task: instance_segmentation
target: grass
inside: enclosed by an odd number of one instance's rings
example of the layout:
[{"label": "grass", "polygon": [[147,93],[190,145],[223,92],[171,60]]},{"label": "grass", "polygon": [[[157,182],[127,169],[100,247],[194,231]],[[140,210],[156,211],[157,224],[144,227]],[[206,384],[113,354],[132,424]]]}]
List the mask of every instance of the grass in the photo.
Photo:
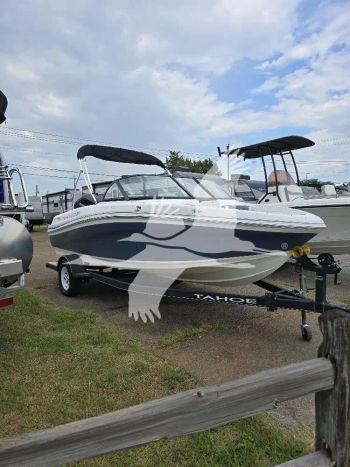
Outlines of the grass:
[{"label": "grass", "polygon": [[[196,386],[196,381],[189,375],[156,357],[145,347],[106,327],[95,314],[87,312],[76,312],[44,303],[34,292],[22,291],[16,298],[16,306],[0,310],[0,436],[7,436],[47,427],[115,410]],[[312,434],[308,431],[295,431],[285,432],[272,415],[262,415],[221,428],[172,440],[157,442],[142,448],[124,451],[81,462],[74,465],[95,466],[205,466],[264,466],[273,465],[299,456],[311,450]]]},{"label": "grass", "polygon": [[164,348],[176,345],[178,343],[197,338],[201,338],[213,331],[223,330],[224,328],[223,324],[216,323],[212,324],[207,323],[196,327],[192,327],[181,329],[176,330],[167,334],[161,339],[159,343],[160,347]]}]

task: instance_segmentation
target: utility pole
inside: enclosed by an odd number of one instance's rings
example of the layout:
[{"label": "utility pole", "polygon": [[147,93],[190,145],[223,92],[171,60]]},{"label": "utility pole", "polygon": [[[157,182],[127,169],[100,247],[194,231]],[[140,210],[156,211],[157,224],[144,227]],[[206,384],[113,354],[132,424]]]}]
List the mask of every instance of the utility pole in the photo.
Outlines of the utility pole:
[{"label": "utility pole", "polygon": [[36,190],[35,191],[37,197],[39,194],[39,189],[37,183],[36,185]]},{"label": "utility pole", "polygon": [[228,143],[227,148],[227,179],[229,182],[230,178],[230,160],[229,153],[228,155],[230,145]]}]

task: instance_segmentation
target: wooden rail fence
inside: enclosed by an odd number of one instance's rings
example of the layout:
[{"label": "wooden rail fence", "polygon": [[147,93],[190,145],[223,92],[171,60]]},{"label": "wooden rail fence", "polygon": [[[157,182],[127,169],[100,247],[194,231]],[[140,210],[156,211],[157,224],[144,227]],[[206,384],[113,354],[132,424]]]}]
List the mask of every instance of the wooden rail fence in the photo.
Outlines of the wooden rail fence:
[{"label": "wooden rail fence", "polygon": [[345,467],[350,465],[350,315],[344,312],[332,310],[319,316],[320,325],[323,335],[323,341],[318,353],[318,358],[311,360],[261,372],[254,375],[220,385],[191,390],[110,413],[11,438],[0,439],[0,466],[53,466],[146,444],[157,440],[171,438],[197,432],[224,425],[243,418],[274,409],[282,402],[316,392],[316,452],[280,465],[287,466],[330,466]]}]

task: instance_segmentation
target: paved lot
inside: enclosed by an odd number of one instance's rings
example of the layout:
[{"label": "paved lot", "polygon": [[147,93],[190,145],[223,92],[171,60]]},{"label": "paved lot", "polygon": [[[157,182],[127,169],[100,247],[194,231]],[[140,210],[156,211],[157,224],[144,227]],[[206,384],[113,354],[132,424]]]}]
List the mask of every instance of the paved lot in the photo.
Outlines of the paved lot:
[{"label": "paved lot", "polygon": [[[83,288],[81,294],[74,298],[64,297],[58,290],[55,272],[45,268],[45,263],[56,258],[55,254],[49,243],[46,232],[33,232],[35,251],[31,268],[32,272],[27,281],[28,285],[40,291],[43,296],[58,305],[78,310],[90,310],[99,313],[106,323],[119,329],[130,337],[139,339],[152,348],[154,352],[197,377],[202,383],[213,384],[255,373],[261,370],[294,362],[315,358],[321,337],[317,322],[317,315],[311,312],[308,317],[314,336],[311,342],[300,340],[300,313],[296,311],[282,311],[271,313],[255,307],[215,305],[172,301],[167,299],[161,306],[162,319],[153,324],[143,324],[127,318],[127,294],[92,282]],[[314,422],[313,397],[310,396],[283,404],[277,411],[287,424],[310,424]],[[219,324],[219,330],[214,330],[199,338],[190,339],[166,348],[160,347],[160,340],[170,332],[199,326]],[[329,300],[340,302],[350,299],[350,268],[342,273],[342,285],[336,287],[329,281]],[[280,285],[293,287],[297,285],[292,266],[286,265],[282,270],[275,273],[271,279]],[[262,289],[252,286],[236,288],[237,293],[260,294]],[[232,293],[233,289],[225,289]]]}]

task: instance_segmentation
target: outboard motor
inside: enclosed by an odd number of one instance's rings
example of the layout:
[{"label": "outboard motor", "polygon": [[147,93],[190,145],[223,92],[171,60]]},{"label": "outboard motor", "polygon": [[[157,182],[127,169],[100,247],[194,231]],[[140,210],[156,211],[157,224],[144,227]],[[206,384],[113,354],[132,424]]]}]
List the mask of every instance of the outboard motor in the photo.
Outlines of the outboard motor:
[{"label": "outboard motor", "polygon": [[[23,224],[10,217],[2,216],[0,213],[0,260],[18,259],[22,260],[23,273],[27,271],[31,262],[33,253],[33,247],[32,238]],[[5,277],[0,276],[0,287],[7,287],[17,281],[21,273],[13,276]]]}]

